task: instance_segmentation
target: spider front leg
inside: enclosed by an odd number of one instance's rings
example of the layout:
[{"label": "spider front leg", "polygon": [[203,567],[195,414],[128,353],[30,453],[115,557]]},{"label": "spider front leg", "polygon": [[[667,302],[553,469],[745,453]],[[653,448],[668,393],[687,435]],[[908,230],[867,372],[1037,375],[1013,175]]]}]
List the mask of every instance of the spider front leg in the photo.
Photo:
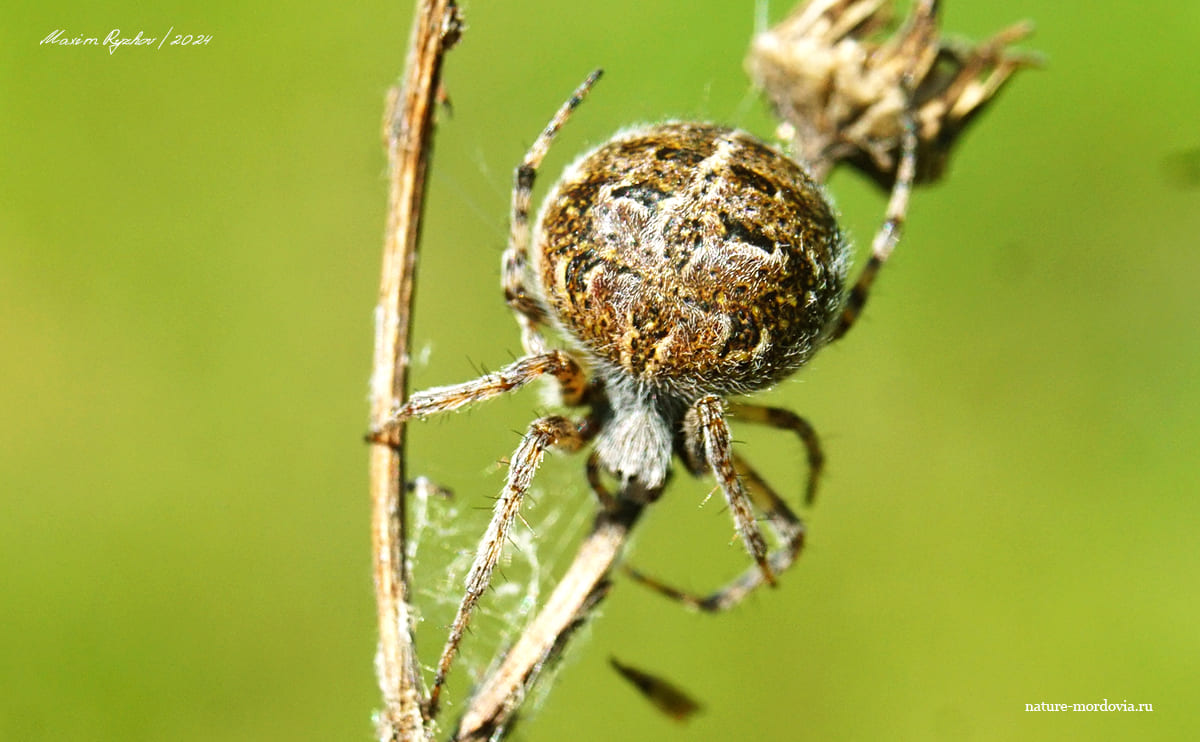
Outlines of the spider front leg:
[{"label": "spider front leg", "polygon": [[455,410],[519,389],[534,380],[546,375],[553,375],[559,383],[563,404],[576,407],[585,401],[588,388],[587,377],[577,362],[566,352],[556,350],[541,354],[527,356],[497,371],[465,383],[431,388],[414,394],[387,419],[367,432],[367,441],[392,445],[391,433],[400,422],[416,417],[422,418],[433,414]]},{"label": "spider front leg", "polygon": [[[702,398],[694,404],[685,417],[685,445],[689,467],[698,472],[706,464],[723,491],[737,530],[757,566],[751,569],[755,576],[750,587],[738,590],[738,595],[732,601],[720,599],[729,588],[723,589],[716,594],[717,601],[696,597],[647,577],[631,568],[625,570],[635,579],[658,591],[698,609],[716,611],[725,609],[763,581],[774,586],[776,570],[774,562],[785,567],[791,564],[791,559],[780,559],[769,555],[766,542],[754,515],[751,498],[744,487],[739,471],[739,463],[732,453],[730,433],[725,418],[723,402],[720,397],[710,395]],[[797,520],[782,506],[793,522]]]},{"label": "spider front leg", "polygon": [[742,403],[731,403],[728,408],[731,415],[746,421],[795,432],[805,446],[809,468],[804,500],[806,507],[814,502],[819,478],[824,468],[824,458],[816,431],[806,419],[786,409]]},{"label": "spider front leg", "polygon": [[[781,498],[743,458],[734,455],[733,465],[744,486],[759,508],[766,513],[769,525],[781,546],[767,557],[770,570],[777,575],[788,569],[797,559],[803,547],[805,532],[803,523],[791,510]],[[755,566],[708,596],[701,596],[675,588],[630,568],[625,571],[635,580],[656,591],[693,609],[708,612],[721,612],[734,606],[765,581],[765,574],[760,566]]]},{"label": "spider front leg", "polygon": [[479,599],[490,583],[491,574],[499,560],[513,522],[518,515],[521,503],[536,471],[548,449],[554,447],[568,451],[576,451],[589,441],[593,427],[586,421],[576,422],[564,417],[550,416],[533,422],[512,456],[506,483],[495,505],[492,518],[477,550],[474,561],[465,581],[465,591],[439,660],[429,697],[428,716],[432,719],[436,714],[441,690],[469,622],[471,613]]},{"label": "spider front leg", "polygon": [[880,269],[890,256],[898,242],[903,228],[916,169],[916,153],[918,142],[911,92],[901,118],[902,131],[900,159],[888,204],[885,221],[875,235],[872,244],[872,254],[860,277],[850,292],[842,312],[833,328],[830,339],[836,340],[844,336],[857,320],[867,300],[874,281]]},{"label": "spider front leg", "polygon": [[590,74],[574,93],[560,108],[528,150],[521,164],[515,171],[512,196],[509,241],[502,258],[502,284],[507,303],[513,309],[522,332],[522,342],[526,353],[544,353],[548,346],[537,328],[547,320],[546,311],[526,285],[530,228],[529,216],[533,187],[537,171],[555,136],[601,74],[601,69]]},{"label": "spider front leg", "polygon": [[734,519],[735,526],[749,553],[758,565],[764,580],[771,585],[775,585],[775,576],[767,560],[768,549],[762,533],[755,519],[750,500],[737,473],[732,453],[731,438],[724,412],[724,404],[720,397],[709,395],[698,400],[693,407],[702,441],[705,458],[724,495]]}]

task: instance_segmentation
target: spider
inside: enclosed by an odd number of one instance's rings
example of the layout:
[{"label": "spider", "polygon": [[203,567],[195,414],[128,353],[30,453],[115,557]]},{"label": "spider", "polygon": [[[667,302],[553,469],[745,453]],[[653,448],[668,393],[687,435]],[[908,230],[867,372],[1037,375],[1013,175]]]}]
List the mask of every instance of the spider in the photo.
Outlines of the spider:
[{"label": "spider", "polygon": [[[433,710],[474,607],[487,586],[534,473],[548,450],[578,452],[591,445],[586,478],[603,507],[613,507],[621,498],[649,504],[661,495],[676,457],[691,475],[712,474],[725,497],[737,531],[755,565],[707,598],[688,594],[630,570],[636,579],[693,607],[711,612],[728,609],[761,583],[771,584],[796,560],[803,545],[804,525],[781,498],[732,447],[727,415],[796,433],[806,450],[809,467],[805,501],[812,502],[823,458],[815,431],[807,421],[787,410],[725,400],[770,387],[796,371],[825,343],[842,337],[858,318],[877,273],[899,240],[915,169],[917,137],[911,109],[904,112],[901,153],[884,223],[874,238],[870,260],[852,289],[845,291],[849,250],[821,188],[801,165],[746,133],[709,124],[672,122],[625,130],[574,163],[548,195],[537,220],[531,252],[530,204],[537,170],[557,133],[602,73],[597,69],[567,100],[533,143],[515,173],[508,244],[502,259],[502,288],[522,333],[523,358],[472,381],[418,391],[368,436],[383,444],[397,422],[455,410],[516,390],[543,376],[556,379],[564,406],[583,410],[578,417],[551,415],[532,421],[510,460],[507,478],[466,580],[466,588],[436,669],[428,707]],[[548,325],[575,344],[573,352],[550,347],[541,330]],[[771,552],[754,512],[758,508],[779,546]],[[614,494],[600,482],[606,475],[620,484]]]}]

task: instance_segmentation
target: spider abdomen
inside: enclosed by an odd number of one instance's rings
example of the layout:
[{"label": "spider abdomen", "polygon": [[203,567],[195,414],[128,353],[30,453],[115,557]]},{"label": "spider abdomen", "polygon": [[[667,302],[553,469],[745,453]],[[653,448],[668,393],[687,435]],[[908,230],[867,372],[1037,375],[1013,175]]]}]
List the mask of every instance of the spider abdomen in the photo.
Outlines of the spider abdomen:
[{"label": "spider abdomen", "polygon": [[624,132],[575,162],[548,196],[539,218],[535,256],[543,301],[563,328],[597,358],[645,384],[687,396],[747,392],[766,387],[791,373],[817,349],[841,304],[847,254],[832,209],[818,186],[798,164],[744,132],[705,124],[669,123]]}]

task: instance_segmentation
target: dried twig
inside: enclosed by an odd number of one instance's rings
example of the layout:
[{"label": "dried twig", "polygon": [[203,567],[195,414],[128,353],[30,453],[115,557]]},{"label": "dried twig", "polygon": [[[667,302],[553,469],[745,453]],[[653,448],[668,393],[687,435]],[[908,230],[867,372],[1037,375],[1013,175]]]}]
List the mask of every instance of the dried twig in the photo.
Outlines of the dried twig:
[{"label": "dried twig", "polygon": [[589,618],[607,591],[607,578],[643,509],[642,505],[630,500],[623,500],[614,510],[600,512],[592,531],[579,548],[569,568],[539,614],[483,682],[469,704],[453,740],[460,742],[502,738],[506,726],[519,710],[527,692],[543,669],[562,652],[566,641],[574,630]]},{"label": "dried twig", "polygon": [[[435,103],[443,55],[457,39],[462,24],[454,0],[422,0],[418,1],[402,89],[392,88],[383,130],[390,172],[389,211],[385,240],[379,301],[375,314],[375,348],[370,390],[371,421],[383,420],[406,396],[415,260],[420,231]],[[405,489],[404,428],[400,425],[390,446],[372,446],[370,460],[373,566],[380,637],[376,665],[384,706],[377,720],[379,739],[385,742],[413,742],[432,738],[432,730],[422,711],[425,696],[415,650],[405,548]]]}]

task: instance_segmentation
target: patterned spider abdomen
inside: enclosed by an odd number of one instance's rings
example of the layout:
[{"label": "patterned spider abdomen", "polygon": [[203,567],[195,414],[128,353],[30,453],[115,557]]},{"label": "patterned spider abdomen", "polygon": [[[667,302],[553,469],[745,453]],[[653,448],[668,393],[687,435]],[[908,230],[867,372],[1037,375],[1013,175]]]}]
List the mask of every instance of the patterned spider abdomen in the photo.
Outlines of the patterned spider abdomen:
[{"label": "patterned spider abdomen", "polygon": [[750,392],[774,384],[803,364],[823,341],[841,305],[848,253],[832,210],[817,183],[795,162],[744,132],[704,124],[668,123],[623,132],[574,163],[548,196],[538,220],[535,260],[542,298],[563,329],[599,360],[643,383],[683,396]]}]

